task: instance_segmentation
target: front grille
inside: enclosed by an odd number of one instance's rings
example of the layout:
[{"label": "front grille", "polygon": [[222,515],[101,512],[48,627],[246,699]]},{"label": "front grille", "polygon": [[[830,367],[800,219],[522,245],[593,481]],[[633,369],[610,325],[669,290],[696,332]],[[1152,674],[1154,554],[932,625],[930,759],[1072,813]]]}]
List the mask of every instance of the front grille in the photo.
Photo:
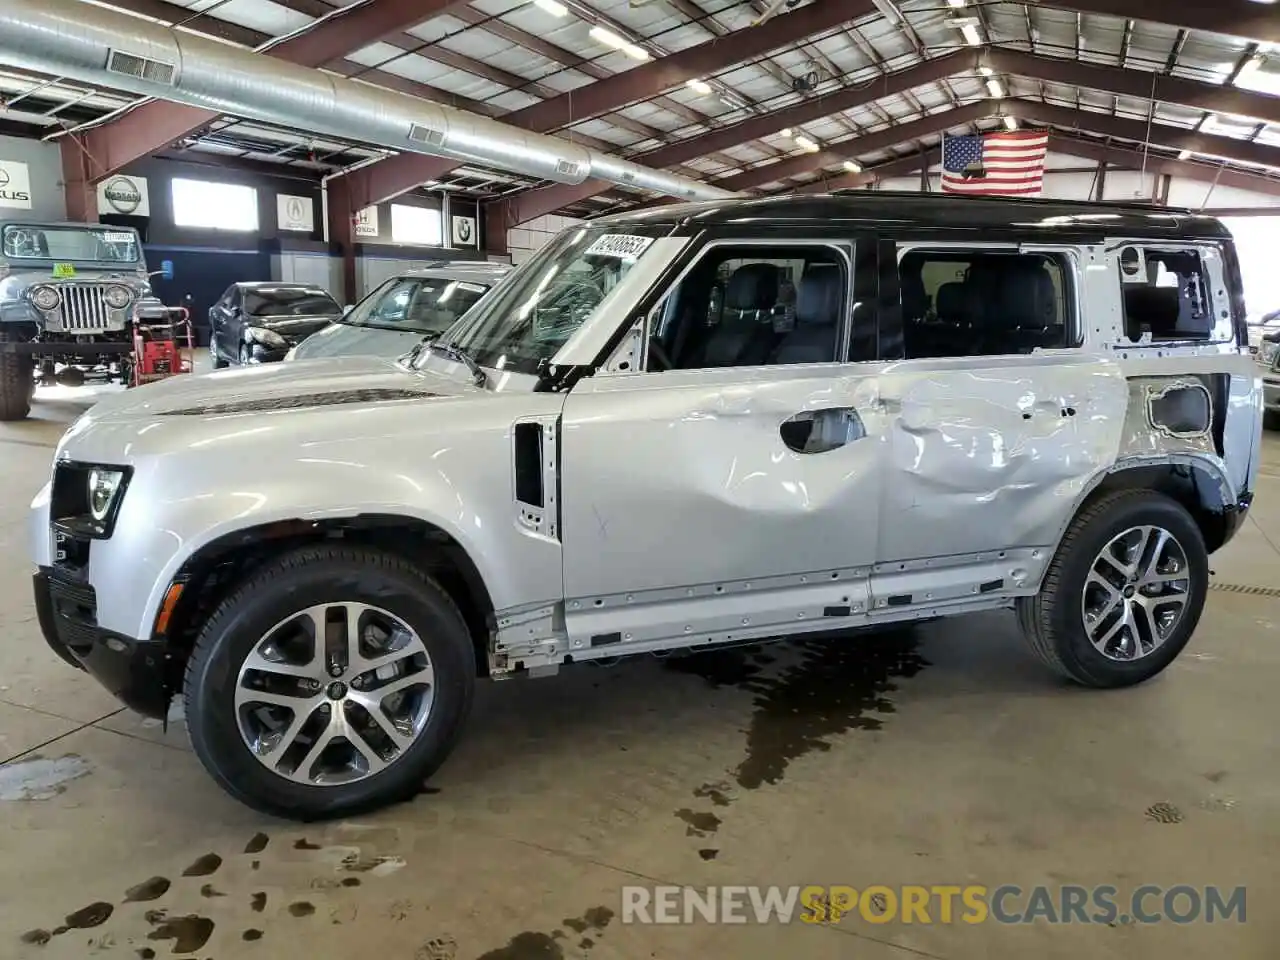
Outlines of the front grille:
[{"label": "front grille", "polygon": [[101,333],[120,326],[119,320],[113,322],[113,311],[106,302],[105,296],[108,284],[86,283],[58,285],[58,290],[62,297],[61,316],[63,330],[73,333]]}]

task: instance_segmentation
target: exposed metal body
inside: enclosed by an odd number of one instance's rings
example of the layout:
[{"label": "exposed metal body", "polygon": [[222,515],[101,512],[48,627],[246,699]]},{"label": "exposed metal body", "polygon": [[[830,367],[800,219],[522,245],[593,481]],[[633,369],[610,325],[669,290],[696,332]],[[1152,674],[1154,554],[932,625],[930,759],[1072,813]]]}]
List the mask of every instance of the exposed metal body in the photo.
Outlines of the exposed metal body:
[{"label": "exposed metal body", "polygon": [[[91,542],[83,575],[96,592],[96,626],[116,636],[150,639],[166,590],[210,545],[287,522],[318,525],[387,516],[441,533],[471,560],[492,605],[487,654],[493,676],[642,652],[1005,608],[1036,592],[1070,522],[1098,486],[1161,469],[1194,491],[1195,507],[1233,533],[1255,489],[1262,404],[1261,378],[1243,343],[1243,312],[1229,235],[1213,220],[1062,205],[871,196],[675,207],[600,222],[598,230],[662,234],[535,375],[491,365],[478,386],[461,365],[435,355],[412,367],[366,358],[312,361],[178,380],[104,401],[75,423],[58,447],[58,461],[128,465],[133,471],[112,536]],[[716,242],[784,243],[801,239],[850,262],[857,292],[919,245],[1007,246],[1061,257],[1078,345],[1009,355],[646,371],[643,329],[670,284]],[[1196,250],[1214,293],[1213,329],[1196,341],[1134,339],[1123,324],[1119,275],[1121,250],[1143,242]],[[37,566],[57,566],[48,487],[32,503],[31,546]],[[779,427],[797,418],[823,423],[820,443],[797,450]],[[504,291],[550,272],[551,260],[536,257],[508,279]],[[869,302],[849,299],[840,321],[846,345]],[[879,306],[880,343],[892,343],[895,306]],[[533,472],[519,473],[521,442],[535,437]],[[521,500],[522,483],[542,492]]]},{"label": "exposed metal body", "polygon": [[406,152],[479,163],[556,182],[576,183],[595,178],[683,199],[712,199],[734,196],[731,192],[593,150],[556,137],[534,133],[458,109],[301,66],[77,0],[0,0],[0,32],[7,38],[0,59],[13,66],[91,83],[102,82],[104,65],[112,87],[142,95]]}]

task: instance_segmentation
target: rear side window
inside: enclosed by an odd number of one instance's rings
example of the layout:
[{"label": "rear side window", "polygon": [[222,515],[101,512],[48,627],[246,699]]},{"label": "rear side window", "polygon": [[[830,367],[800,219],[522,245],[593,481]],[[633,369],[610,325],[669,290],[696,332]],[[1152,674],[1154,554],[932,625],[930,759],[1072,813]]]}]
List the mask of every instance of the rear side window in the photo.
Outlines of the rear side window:
[{"label": "rear side window", "polygon": [[1194,249],[1162,248],[1157,246],[1131,245],[1121,249],[1118,263],[1123,301],[1126,335],[1135,342],[1149,333],[1152,340],[1207,340],[1212,338],[1216,322],[1210,280],[1200,253]]},{"label": "rear side window", "polygon": [[899,269],[905,354],[907,358],[952,357],[1017,354],[1069,346],[1070,286],[1067,265],[1058,255],[979,248],[913,249],[900,256]]}]

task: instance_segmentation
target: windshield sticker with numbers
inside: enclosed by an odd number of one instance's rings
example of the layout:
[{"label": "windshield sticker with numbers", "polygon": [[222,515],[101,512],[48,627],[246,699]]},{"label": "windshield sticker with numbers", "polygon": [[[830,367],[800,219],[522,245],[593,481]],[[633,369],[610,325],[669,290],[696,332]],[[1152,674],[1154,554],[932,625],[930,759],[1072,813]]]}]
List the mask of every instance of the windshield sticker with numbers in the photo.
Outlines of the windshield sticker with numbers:
[{"label": "windshield sticker with numbers", "polygon": [[632,260],[637,258],[653,243],[653,238],[633,235],[610,235],[600,236],[584,253],[588,256],[607,256]]}]

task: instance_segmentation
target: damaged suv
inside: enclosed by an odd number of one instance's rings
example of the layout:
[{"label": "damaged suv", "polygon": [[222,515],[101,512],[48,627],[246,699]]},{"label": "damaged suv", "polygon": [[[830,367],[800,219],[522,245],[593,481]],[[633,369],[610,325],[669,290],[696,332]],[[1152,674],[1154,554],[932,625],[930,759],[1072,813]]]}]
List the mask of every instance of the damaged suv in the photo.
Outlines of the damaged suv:
[{"label": "damaged suv", "polygon": [[1259,372],[1248,351],[1241,283],[1231,237],[1218,221],[1185,210],[872,193],[682,204],[602,219],[559,235],[448,331],[395,362],[366,358],[319,360],[175,379],[102,401],[72,426],[30,514],[37,610],[48,643],[138,711],[161,717],[180,694],[194,750],[215,779],[243,802],[286,817],[332,816],[410,795],[445,758],[458,738],[478,678],[552,674],[563,664],[1010,608],[1032,652],[1052,668],[1089,687],[1125,687],[1159,674],[1189,642],[1206,600],[1209,555],[1233,537],[1253,498],[1263,412]]}]

